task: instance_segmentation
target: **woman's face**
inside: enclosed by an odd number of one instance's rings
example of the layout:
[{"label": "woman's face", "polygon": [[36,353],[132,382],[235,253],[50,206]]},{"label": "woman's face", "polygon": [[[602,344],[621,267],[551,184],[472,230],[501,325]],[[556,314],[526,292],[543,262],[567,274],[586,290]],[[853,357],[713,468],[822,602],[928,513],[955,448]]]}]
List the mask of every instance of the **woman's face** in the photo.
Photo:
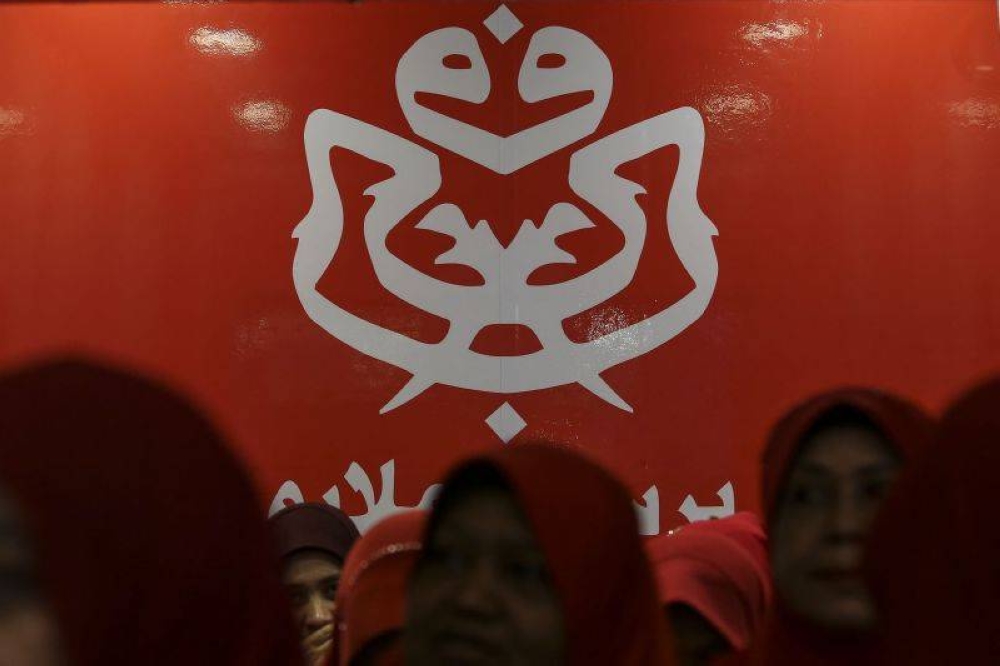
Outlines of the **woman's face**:
[{"label": "woman's face", "polygon": [[453,502],[429,537],[424,557],[416,569],[409,591],[407,627],[404,640],[407,663],[412,666],[437,666],[441,664],[488,664],[556,666],[565,662],[564,616],[550,582],[545,559],[525,519],[507,491],[495,488],[471,491]]},{"label": "woman's face", "polygon": [[36,585],[29,548],[15,507],[0,495],[0,664],[15,664],[19,666],[56,666],[64,663],[60,653],[58,635],[54,618],[46,606]]},{"label": "woman's face", "polygon": [[788,476],[777,510],[771,536],[771,558],[776,589],[786,606],[797,616],[823,629],[840,633],[862,633],[872,629],[877,619],[874,604],[862,579],[863,549],[873,520],[901,464],[882,436],[871,428],[859,424],[825,427],[806,441]]},{"label": "woman's face", "polygon": [[283,564],[282,579],[292,604],[293,614],[299,629],[304,653],[308,663],[325,663],[333,647],[334,633],[333,619],[336,594],[342,570],[341,563],[330,554],[317,550],[305,550],[286,557]]}]

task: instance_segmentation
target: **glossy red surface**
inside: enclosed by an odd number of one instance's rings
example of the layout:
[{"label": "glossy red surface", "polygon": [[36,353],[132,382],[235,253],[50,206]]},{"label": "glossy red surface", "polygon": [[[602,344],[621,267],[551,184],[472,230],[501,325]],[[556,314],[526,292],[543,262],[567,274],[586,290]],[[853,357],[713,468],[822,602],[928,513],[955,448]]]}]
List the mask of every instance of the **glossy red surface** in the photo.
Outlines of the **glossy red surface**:
[{"label": "glossy red surface", "polygon": [[[307,499],[319,499],[334,483],[351,512],[365,513],[365,502],[342,478],[352,461],[362,464],[379,494],[378,467],[395,459],[395,501],[414,505],[443,469],[465,453],[503,445],[484,420],[506,401],[528,422],[517,439],[544,437],[592,452],[629,481],[638,499],[651,485],[659,488],[662,530],[685,520],[675,510],[690,492],[703,505],[718,503],[715,490],[732,480],[740,509],[757,506],[756,459],[767,427],[799,397],[840,384],[874,384],[912,395],[932,408],[1000,364],[1000,25],[992,0],[712,1],[509,4],[526,28],[501,45],[482,24],[498,3],[463,2],[139,3],[20,4],[0,6],[0,361],[14,362],[56,351],[82,349],[168,378],[203,401],[237,441],[269,501],[284,480],[295,480]],[[395,65],[410,45],[430,30],[459,25],[479,37],[494,87],[484,105],[427,97],[425,105],[504,136],[581,106],[586,95],[531,104],[518,99],[515,77],[532,32],[552,24],[586,33],[609,56],[615,74],[610,103],[593,139],[681,106],[698,109],[707,127],[698,201],[717,228],[718,285],[704,315],[672,341],[601,375],[635,411],[621,411],[574,384],[508,396],[437,385],[384,416],[378,411],[406,382],[409,374],[343,344],[311,321],[296,296],[291,269],[297,242],[290,236],[313,202],[302,137],[307,115],[330,108],[434,149],[407,126],[394,87]],[[360,193],[392,172],[358,155],[335,149],[331,155],[346,209],[344,241],[318,288],[324,296],[373,323],[430,343],[444,337],[449,323],[389,294],[377,280],[360,231],[371,200]],[[564,323],[567,335],[577,343],[653,315],[692,289],[662,224],[679,152],[672,146],[624,166],[620,172],[647,188],[639,199],[651,223],[635,277],[623,292]],[[442,199],[460,204],[472,220],[487,219],[498,240],[508,243],[524,219],[538,220],[550,204],[567,195],[569,155],[586,139],[505,177],[441,148]],[[619,251],[625,241],[615,226],[595,213],[595,227],[559,241],[578,263],[546,266],[532,276],[531,284],[557,283],[590,270]],[[434,265],[449,239],[414,227],[417,217],[402,222],[387,238],[388,248],[415,267],[457,285],[482,281],[468,267]],[[480,336],[486,351],[511,355],[537,350],[539,340],[513,327]]]}]

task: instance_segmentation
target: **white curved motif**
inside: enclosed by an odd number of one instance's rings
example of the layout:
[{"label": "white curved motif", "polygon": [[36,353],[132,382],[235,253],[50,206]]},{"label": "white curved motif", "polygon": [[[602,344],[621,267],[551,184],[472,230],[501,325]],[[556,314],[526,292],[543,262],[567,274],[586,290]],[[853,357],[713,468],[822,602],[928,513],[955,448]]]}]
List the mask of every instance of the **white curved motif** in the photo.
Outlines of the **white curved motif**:
[{"label": "white curved motif", "polygon": [[[610,61],[594,42],[580,32],[560,27],[549,27],[538,31],[532,38],[518,77],[518,89],[523,101],[534,103],[573,93],[592,92],[594,98],[582,107],[509,136],[503,137],[422,106],[416,99],[417,92],[437,94],[476,104],[485,102],[491,90],[491,78],[477,39],[471,32],[458,28],[446,28],[432,32],[419,39],[401,58],[396,71],[396,90],[404,115],[416,134],[498,173],[507,175],[587,136],[595,131],[609,103],[613,78]],[[553,55],[563,59],[562,66],[555,68],[540,67],[539,62],[542,55]],[[470,66],[464,69],[450,68],[444,62],[449,55],[468,59]]]},{"label": "white curved motif", "polygon": [[[703,314],[714,292],[719,269],[712,239],[718,232],[697,201],[697,190],[705,139],[704,123],[698,110],[688,107],[672,110],[618,131],[573,152],[567,178],[572,191],[607,217],[622,233],[626,242],[618,253],[589,272],[560,284],[529,286],[527,277],[540,266],[577,261],[554,243],[559,237],[594,225],[572,201],[554,201],[539,226],[526,219],[509,247],[503,248],[484,219],[471,226],[460,206],[442,200],[423,217],[417,228],[454,237],[455,245],[435,261],[469,266],[482,276],[483,285],[465,286],[444,282],[417,270],[390,252],[385,242],[392,229],[418,207],[434,198],[442,184],[439,158],[434,152],[376,126],[324,108],[311,113],[305,126],[305,147],[313,193],[313,205],[292,234],[299,240],[292,269],[296,291],[309,317],[332,335],[365,354],[408,371],[413,377],[381,410],[390,411],[437,383],[468,389],[508,394],[579,383],[610,403],[631,412],[629,405],[599,376],[604,370],[649,352],[682,332]],[[478,104],[487,100],[491,87],[489,72],[474,34],[461,28],[447,28],[424,35],[401,57],[395,80],[400,104],[416,135],[501,174],[511,173],[593,134],[603,117],[612,91],[612,68],[606,56],[589,37],[563,27],[548,27],[534,33],[519,75],[518,90],[525,101],[534,102],[582,91],[593,93],[592,101],[580,108],[504,138],[419,105],[416,93],[428,92]],[[667,205],[667,230],[675,251],[696,286],[683,298],[651,317],[588,342],[574,343],[564,334],[562,322],[611,298],[631,284],[645,241],[647,220],[635,197],[645,190],[615,172],[622,165],[671,144],[680,147],[680,160]],[[365,242],[378,280],[392,294],[451,323],[441,343],[427,344],[378,326],[347,311],[322,296],[315,287],[337,253],[345,221],[342,202],[329,158],[332,147],[344,148],[390,167],[394,174],[364,192],[375,199],[363,221]],[[524,324],[535,332],[543,348],[523,356],[499,357],[473,352],[469,347],[485,325]],[[446,66],[448,56],[466,58],[464,69]],[[542,56],[554,54],[562,66],[542,67]]]},{"label": "white curved motif", "polygon": [[[395,493],[396,468],[394,459],[390,459],[379,467],[381,490],[376,494],[372,479],[363,466],[356,462],[352,462],[344,476],[349,486],[364,499],[366,510],[362,513],[349,516],[362,534],[388,516],[398,512],[416,509],[430,509],[440,490],[440,485],[436,484],[426,488],[417,506],[397,505]],[[306,502],[298,484],[292,480],[286,480],[281,486],[272,500],[267,517],[272,517],[282,509]],[[341,495],[339,485],[335,484],[322,495],[323,501],[332,506],[341,508]]]}]

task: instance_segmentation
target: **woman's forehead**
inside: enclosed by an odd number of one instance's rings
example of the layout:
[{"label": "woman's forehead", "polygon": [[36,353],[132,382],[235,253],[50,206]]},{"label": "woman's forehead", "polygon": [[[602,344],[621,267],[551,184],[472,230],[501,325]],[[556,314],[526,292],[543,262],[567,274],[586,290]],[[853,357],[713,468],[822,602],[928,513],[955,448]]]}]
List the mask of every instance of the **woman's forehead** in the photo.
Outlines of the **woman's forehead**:
[{"label": "woman's forehead", "polygon": [[488,487],[479,489],[470,489],[452,501],[444,510],[431,537],[443,536],[474,539],[498,544],[507,543],[534,543],[535,540],[525,517],[508,490],[498,487]]},{"label": "woman's forehead", "polygon": [[891,445],[882,434],[872,427],[859,424],[844,424],[842,425],[831,425],[815,432],[804,442],[792,466],[792,471],[850,471],[881,467],[894,468],[899,466],[899,459]]}]

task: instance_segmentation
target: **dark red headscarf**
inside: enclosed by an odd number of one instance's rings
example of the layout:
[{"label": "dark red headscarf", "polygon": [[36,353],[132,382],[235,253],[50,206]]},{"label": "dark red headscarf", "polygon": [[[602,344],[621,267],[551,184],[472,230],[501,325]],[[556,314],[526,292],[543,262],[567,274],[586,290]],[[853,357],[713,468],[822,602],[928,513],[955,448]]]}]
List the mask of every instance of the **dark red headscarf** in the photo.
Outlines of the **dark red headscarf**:
[{"label": "dark red headscarf", "polygon": [[869,550],[867,571],[869,583],[883,615],[885,664],[994,664],[1000,654],[1000,532],[996,528],[996,480],[1000,464],[1000,380],[995,380],[970,391],[945,412],[936,442],[917,464],[905,471],[878,519]]},{"label": "dark red headscarf", "polygon": [[524,514],[545,555],[565,617],[567,636],[567,663],[576,666],[660,666],[674,662],[665,619],[656,597],[655,583],[638,534],[637,520],[630,495],[623,485],[598,465],[573,452],[549,444],[524,444],[500,450],[464,463],[449,475],[441,492],[439,507],[443,505],[451,487],[470,471],[488,466],[501,475]]},{"label": "dark red headscarf", "polygon": [[269,520],[279,556],[285,558],[301,550],[320,550],[332,556],[342,563],[350,550],[360,536],[359,532],[353,521],[340,509],[321,503],[301,503],[284,508],[273,515]]},{"label": "dark red headscarf", "polygon": [[926,449],[933,435],[933,421],[922,409],[912,403],[891,394],[869,388],[844,388],[819,395],[795,407],[775,425],[766,444],[762,461],[762,490],[765,521],[770,525],[788,474],[806,438],[815,425],[830,413],[840,409],[849,409],[863,415],[874,424],[894,451],[904,461],[916,453]]},{"label": "dark red headscarf", "polygon": [[766,538],[760,519],[752,513],[743,512],[727,518],[694,523],[647,541],[646,548],[656,576],[660,602],[664,606],[675,603],[685,604],[697,611],[722,635],[735,651],[745,651],[759,631],[771,604],[772,592]]},{"label": "dark red headscarf", "polygon": [[59,362],[0,376],[0,484],[19,506],[28,529],[45,597],[55,614],[69,663],[75,666],[179,666],[296,666],[301,663],[299,642],[278,573],[278,565],[255,490],[212,426],[181,397],[155,384],[117,371],[78,362]]},{"label": "dark red headscarf", "polygon": [[424,511],[414,510],[395,514],[381,521],[362,537],[348,556],[342,574],[336,598],[335,622],[337,631],[336,648],[332,664],[346,666],[368,643],[401,631],[405,622],[407,584],[422,549],[422,538],[427,515]]},{"label": "dark red headscarf", "polygon": [[[845,388],[816,396],[790,411],[773,429],[763,455],[762,483],[763,503],[768,527],[772,526],[785,482],[802,446],[818,424],[831,414],[843,409],[862,415],[878,429],[888,444],[904,463],[926,450],[933,437],[935,423],[919,406],[891,394],[869,388]],[[751,663],[772,666],[785,664],[798,666],[849,663],[859,665],[873,663],[875,659],[874,644],[870,639],[843,643],[797,619],[783,608],[780,595],[776,595],[775,609],[762,638],[753,651]]]}]

